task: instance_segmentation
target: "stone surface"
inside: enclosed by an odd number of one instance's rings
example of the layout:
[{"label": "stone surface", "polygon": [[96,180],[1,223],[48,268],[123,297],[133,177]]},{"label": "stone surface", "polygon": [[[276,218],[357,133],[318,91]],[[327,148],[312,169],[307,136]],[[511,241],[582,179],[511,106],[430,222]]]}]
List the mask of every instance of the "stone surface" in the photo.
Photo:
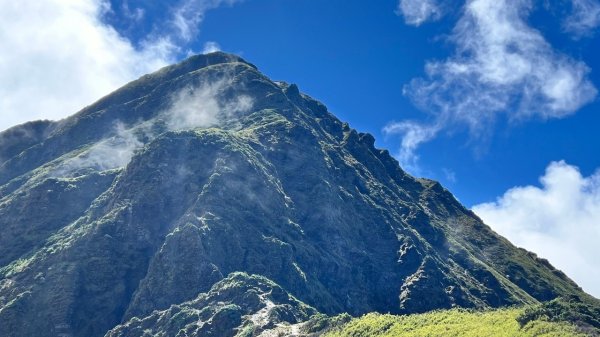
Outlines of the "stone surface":
[{"label": "stone surface", "polygon": [[267,336],[282,332],[302,334],[305,329],[302,323],[319,318],[317,311],[294,298],[279,286],[264,277],[242,273],[232,273],[226,278],[214,284],[210,291],[198,295],[194,300],[171,306],[167,310],[157,311],[142,319],[135,317],[123,324],[118,326],[107,333],[105,337],[132,337],[155,336],[201,337],[206,336],[224,337],[243,336]]}]

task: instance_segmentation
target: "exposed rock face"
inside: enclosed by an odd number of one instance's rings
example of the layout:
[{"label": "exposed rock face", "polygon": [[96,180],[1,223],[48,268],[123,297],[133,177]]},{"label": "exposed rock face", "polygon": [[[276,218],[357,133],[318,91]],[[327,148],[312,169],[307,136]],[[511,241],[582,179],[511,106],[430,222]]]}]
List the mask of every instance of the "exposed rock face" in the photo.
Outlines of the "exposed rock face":
[{"label": "exposed rock face", "polygon": [[209,292],[200,294],[193,300],[179,305],[173,305],[169,309],[161,311],[154,311],[150,316],[140,319],[136,317],[108,332],[106,337],[180,336],[217,336],[222,337],[231,336],[268,336],[279,331],[302,333],[304,326],[300,324],[318,316],[315,309],[304,304],[296,299],[270,280],[259,276],[250,276],[244,273],[235,273],[215,284]]},{"label": "exposed rock face", "polygon": [[[408,313],[454,307],[494,307],[554,299],[557,295],[584,294],[576,284],[546,262],[495,234],[436,181],[414,178],[404,172],[386,150],[375,149],[372,135],[359,133],[330,114],[322,104],[299,92],[296,86],[269,80],[244,60],[231,55],[216,53],[198,56],[141,78],[60,123],[44,123],[18,141],[20,126],[0,134],[0,139],[12,139],[9,148],[0,147],[0,244],[0,336],[104,336],[138,336],[142,327],[171,336],[165,320],[199,335],[228,336],[247,326],[247,317],[263,310],[238,298],[257,286],[265,294],[276,286],[260,278],[237,275],[218,283],[234,271],[265,276],[299,301],[278,320],[293,324],[319,312],[327,314],[379,312]],[[215,291],[239,279],[240,291],[216,304]],[[272,299],[278,305],[289,303]]]}]

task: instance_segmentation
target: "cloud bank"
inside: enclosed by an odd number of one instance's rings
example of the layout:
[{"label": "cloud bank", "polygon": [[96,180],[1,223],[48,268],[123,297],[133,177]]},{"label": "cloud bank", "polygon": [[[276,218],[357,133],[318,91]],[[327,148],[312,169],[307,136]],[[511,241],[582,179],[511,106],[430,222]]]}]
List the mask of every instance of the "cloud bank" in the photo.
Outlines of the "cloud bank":
[{"label": "cloud bank", "polygon": [[[539,119],[563,118],[574,113],[583,106],[596,98],[597,90],[588,78],[589,69],[586,64],[558,51],[544,38],[540,32],[529,25],[528,17],[533,8],[533,0],[469,0],[465,4],[460,18],[456,24],[449,39],[455,47],[454,53],[446,59],[428,62],[425,67],[426,77],[414,79],[404,88],[404,92],[418,108],[430,114],[432,120],[426,123],[411,121],[390,124],[383,131],[388,134],[398,134],[407,139],[402,142],[399,159],[412,166],[416,160],[415,152],[419,145],[434,138],[439,131],[451,128],[466,128],[472,137],[480,137],[487,134],[496,119],[502,117],[512,121]],[[590,27],[580,9],[596,4],[595,0],[573,0],[573,14],[569,20],[572,26],[577,23],[584,27]],[[409,6],[411,11],[403,11],[407,24],[415,23],[409,19],[413,12],[425,4]],[[411,1],[400,1],[400,9],[404,3],[411,5]],[[430,16],[419,16],[424,20]]]},{"label": "cloud bank", "polygon": [[[224,4],[234,4],[234,0],[184,0],[175,3],[164,22],[156,23],[172,29],[165,29],[166,33],[150,32],[135,41],[129,39],[103,20],[113,9],[107,0],[44,0],[1,1],[0,4],[0,94],[0,131],[19,123],[37,119],[60,119],[75,112],[126,83],[142,75],[174,62],[184,46],[195,38],[206,11]],[[123,12],[134,24],[145,17],[145,8],[130,7],[125,3],[127,11]]]},{"label": "cloud bank", "polygon": [[600,245],[600,171],[588,177],[584,177],[576,167],[562,161],[550,163],[545,173],[540,179],[541,187],[533,186],[513,187],[494,202],[481,204],[473,207],[473,211],[481,217],[486,224],[518,246],[528,249],[549,260],[554,266],[563,271],[591,294],[600,298],[600,259]]},{"label": "cloud bank", "polygon": [[106,6],[103,2],[94,0],[69,1],[57,0],[38,1],[24,0],[20,1],[4,1],[0,3],[0,75],[0,115],[0,131],[14,124],[36,119],[58,119],[71,114],[137,76],[165,65],[171,60],[172,46],[156,41],[137,50],[116,31],[99,20]]}]

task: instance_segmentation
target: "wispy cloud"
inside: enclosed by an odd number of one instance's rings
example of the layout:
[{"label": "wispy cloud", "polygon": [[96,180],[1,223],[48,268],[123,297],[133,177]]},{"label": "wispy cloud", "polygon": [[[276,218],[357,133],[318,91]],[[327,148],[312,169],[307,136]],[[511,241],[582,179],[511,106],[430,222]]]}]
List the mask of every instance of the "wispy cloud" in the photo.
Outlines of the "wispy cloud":
[{"label": "wispy cloud", "polygon": [[[434,119],[428,123],[408,122],[392,123],[383,130],[409,139],[402,141],[401,155],[412,159],[419,145],[434,138],[437,133],[444,129],[466,126],[473,137],[480,137],[488,133],[495,120],[501,116],[511,121],[520,121],[530,119],[540,119],[561,118],[572,114],[596,97],[597,91],[588,78],[589,69],[586,64],[554,49],[539,31],[530,26],[527,19],[533,5],[531,0],[470,0],[465,3],[462,15],[455,26],[450,39],[456,50],[448,59],[428,62],[425,69],[427,77],[415,79],[405,87],[404,92],[419,108],[430,113]],[[427,136],[415,137],[414,129]]]},{"label": "wispy cloud", "polygon": [[203,47],[202,54],[206,54],[216,52],[221,50],[221,46],[216,42],[212,41],[209,41],[205,43]]},{"label": "wispy cloud", "polygon": [[251,111],[254,101],[251,96],[244,94],[233,94],[228,89],[235,88],[242,88],[241,84],[235,82],[235,78],[227,74],[215,81],[206,80],[199,84],[189,86],[177,91],[167,98],[170,102],[168,108],[158,112],[154,118],[129,125],[117,121],[109,134],[104,138],[68,159],[64,160],[50,174],[56,177],[65,177],[76,176],[89,170],[101,171],[125,167],[131,160],[135,153],[147,143],[152,141],[165,132],[222,126],[232,121],[236,121],[242,114]]},{"label": "wispy cloud", "polygon": [[572,0],[572,10],[570,15],[565,20],[563,24],[566,30],[578,38],[592,34],[600,24],[600,2],[596,0]]},{"label": "wispy cloud", "polygon": [[224,90],[233,85],[233,79],[229,78],[224,78],[215,82],[205,83],[198,86],[184,88],[175,94],[172,99],[172,104],[170,108],[164,112],[168,128],[172,130],[211,127],[230,119],[236,117],[241,113],[249,111],[253,105],[253,99],[247,95],[236,95],[235,97],[226,99],[220,96]]},{"label": "wispy cloud", "polygon": [[447,168],[443,168],[442,171],[447,182],[454,184],[457,181],[456,174],[453,170]]},{"label": "wispy cloud", "polygon": [[399,0],[397,12],[403,16],[407,24],[411,25],[418,26],[427,21],[434,21],[440,18],[442,14],[442,10],[438,1],[436,0]]},{"label": "wispy cloud", "polygon": [[496,231],[517,245],[533,251],[545,258],[572,278],[586,290],[597,297],[600,297],[600,259],[600,249],[598,245],[600,239],[600,172],[584,178],[578,168],[561,161],[551,163],[546,170],[545,175],[540,178],[541,187],[533,186],[516,187],[509,190],[495,202],[478,205],[473,208],[474,212]]},{"label": "wispy cloud", "polygon": [[118,10],[123,19],[133,25],[137,24],[147,16],[145,7],[132,6],[126,1],[123,8],[113,9],[107,0],[84,0],[76,1],[44,0],[1,1],[0,3],[0,86],[0,131],[16,124],[36,119],[59,119],[75,112],[93,101],[138,77],[175,61],[180,53],[185,53],[186,44],[193,40],[207,11],[222,5],[230,5],[238,1],[230,0],[184,0],[175,3],[162,22],[153,22],[157,27],[172,27],[146,33],[137,41],[132,41],[104,20],[109,12]]},{"label": "wispy cloud", "polygon": [[439,130],[439,126],[434,124],[430,125],[421,124],[416,122],[408,121],[401,122],[396,122],[388,124],[383,130],[384,134],[401,134],[402,136],[400,151],[397,155],[399,161],[402,167],[409,172],[416,175],[420,174],[420,169],[418,165],[418,161],[419,157],[416,151],[421,144],[434,138]]},{"label": "wispy cloud", "polygon": [[184,0],[178,2],[173,8],[173,14],[170,23],[177,31],[177,36],[184,41],[188,42],[192,40],[198,33],[201,22],[202,22],[207,11],[213,9],[217,8],[223,5],[232,5],[242,0]]},{"label": "wispy cloud", "polygon": [[86,150],[79,154],[65,161],[50,174],[57,177],[76,176],[82,170],[91,169],[101,171],[124,167],[129,163],[136,150],[140,149],[144,145],[140,139],[148,129],[143,125],[131,128],[127,128],[122,122],[116,122],[111,136],[91,146]]}]

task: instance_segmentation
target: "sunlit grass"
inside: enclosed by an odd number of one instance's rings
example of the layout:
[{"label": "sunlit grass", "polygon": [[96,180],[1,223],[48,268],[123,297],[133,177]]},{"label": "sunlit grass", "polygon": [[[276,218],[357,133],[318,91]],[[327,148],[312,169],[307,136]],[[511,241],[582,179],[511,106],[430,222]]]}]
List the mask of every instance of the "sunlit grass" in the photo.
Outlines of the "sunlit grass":
[{"label": "sunlit grass", "polygon": [[549,322],[541,319],[529,322],[523,326],[518,323],[517,319],[524,309],[510,308],[479,312],[475,312],[458,309],[402,316],[371,314],[355,319],[338,329],[327,333],[324,337],[438,337],[447,337],[458,336],[462,337],[509,336],[536,336],[553,337],[586,336],[586,334],[579,332],[575,326],[564,322]]}]

